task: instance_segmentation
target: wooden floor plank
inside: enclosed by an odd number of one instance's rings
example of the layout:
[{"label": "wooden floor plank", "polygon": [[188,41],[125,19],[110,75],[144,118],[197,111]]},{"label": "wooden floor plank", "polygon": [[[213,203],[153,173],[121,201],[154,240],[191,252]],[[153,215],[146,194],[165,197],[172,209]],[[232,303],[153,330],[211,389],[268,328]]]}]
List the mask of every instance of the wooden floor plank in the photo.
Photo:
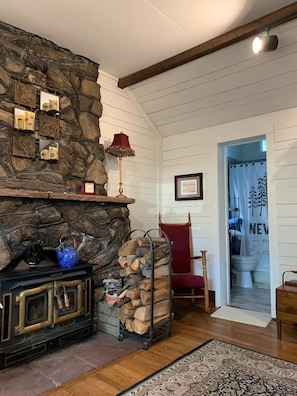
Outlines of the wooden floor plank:
[{"label": "wooden floor plank", "polygon": [[174,320],[172,336],[164,339],[149,347],[147,351],[141,349],[135,352],[81,377],[44,394],[44,396],[77,396],[82,394],[86,396],[97,394],[103,394],[107,396],[113,396],[173,361],[179,357],[202,344],[210,339],[216,339],[227,342],[286,360],[297,363],[297,325],[290,323],[285,323],[283,329],[283,340],[277,340],[276,322],[272,321],[267,328],[247,325],[210,317],[200,309],[190,306],[187,313],[178,320]]}]

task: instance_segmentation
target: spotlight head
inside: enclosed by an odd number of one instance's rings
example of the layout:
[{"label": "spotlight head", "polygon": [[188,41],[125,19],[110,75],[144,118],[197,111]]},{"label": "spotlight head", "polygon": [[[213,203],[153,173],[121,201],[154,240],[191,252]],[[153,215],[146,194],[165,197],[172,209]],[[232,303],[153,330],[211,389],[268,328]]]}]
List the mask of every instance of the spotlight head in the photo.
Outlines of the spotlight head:
[{"label": "spotlight head", "polygon": [[278,37],[275,35],[267,35],[265,36],[259,36],[254,38],[253,43],[253,52],[256,54],[263,52],[275,51],[278,45]]}]

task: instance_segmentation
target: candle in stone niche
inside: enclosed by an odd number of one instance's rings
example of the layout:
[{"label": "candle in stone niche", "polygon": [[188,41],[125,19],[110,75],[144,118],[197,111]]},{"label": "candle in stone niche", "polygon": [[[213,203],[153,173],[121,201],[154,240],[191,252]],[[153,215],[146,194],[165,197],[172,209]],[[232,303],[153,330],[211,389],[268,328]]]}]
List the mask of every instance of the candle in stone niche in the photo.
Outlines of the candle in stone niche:
[{"label": "candle in stone niche", "polygon": [[30,112],[25,112],[25,124],[24,126],[26,130],[34,130],[34,113]]},{"label": "candle in stone niche", "polygon": [[27,129],[28,117],[28,112],[25,112],[24,119],[24,129]]},{"label": "candle in stone niche", "polygon": [[42,110],[47,111],[51,110],[50,109],[50,103],[48,102],[44,102],[42,105]]},{"label": "candle in stone niche", "polygon": [[49,159],[52,160],[58,160],[58,147],[49,146]]},{"label": "candle in stone niche", "polygon": [[45,160],[49,160],[49,150],[47,149],[43,149],[42,151],[41,149],[40,155],[41,159]]},{"label": "candle in stone niche", "polygon": [[24,129],[25,127],[25,116],[20,114],[18,116],[17,114],[16,124],[16,128],[19,129]]},{"label": "candle in stone niche", "polygon": [[49,102],[49,109],[52,110],[57,110],[58,108],[58,104],[57,100],[54,100],[50,99]]}]

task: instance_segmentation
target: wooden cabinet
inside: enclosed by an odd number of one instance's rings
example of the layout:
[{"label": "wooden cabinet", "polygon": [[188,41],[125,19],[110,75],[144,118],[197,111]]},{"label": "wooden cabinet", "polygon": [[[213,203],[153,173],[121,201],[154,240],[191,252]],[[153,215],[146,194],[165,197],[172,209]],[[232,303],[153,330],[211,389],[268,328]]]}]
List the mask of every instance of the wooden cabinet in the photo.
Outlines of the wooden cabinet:
[{"label": "wooden cabinet", "polygon": [[277,331],[277,335],[279,339],[281,339],[282,331],[282,325],[283,321],[285,321],[297,323],[297,283],[295,287],[292,282],[286,282],[281,286],[276,289],[276,309]]}]

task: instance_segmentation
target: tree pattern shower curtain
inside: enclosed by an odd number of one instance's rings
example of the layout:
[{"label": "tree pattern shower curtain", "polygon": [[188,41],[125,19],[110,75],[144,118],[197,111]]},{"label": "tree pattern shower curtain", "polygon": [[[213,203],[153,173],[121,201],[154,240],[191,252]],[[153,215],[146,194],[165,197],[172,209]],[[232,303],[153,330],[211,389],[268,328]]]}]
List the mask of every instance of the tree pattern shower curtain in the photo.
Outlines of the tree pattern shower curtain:
[{"label": "tree pattern shower curtain", "polygon": [[[255,256],[258,258],[257,270],[269,271],[269,240],[268,217],[267,184],[266,162],[247,163],[229,166],[229,203],[230,213],[234,213],[234,209],[238,208],[237,214],[242,220],[239,231],[236,232],[241,242],[240,247],[240,255]],[[234,205],[239,207],[234,208]]]}]

